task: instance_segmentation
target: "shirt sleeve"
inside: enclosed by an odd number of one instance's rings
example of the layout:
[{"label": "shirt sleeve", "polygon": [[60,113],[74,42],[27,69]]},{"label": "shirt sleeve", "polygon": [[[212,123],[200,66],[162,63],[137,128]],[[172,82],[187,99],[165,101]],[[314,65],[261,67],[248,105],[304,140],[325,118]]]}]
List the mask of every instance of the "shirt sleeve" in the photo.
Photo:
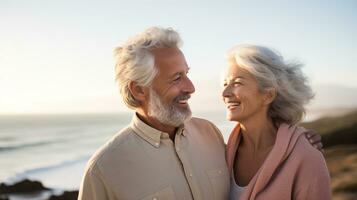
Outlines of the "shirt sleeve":
[{"label": "shirt sleeve", "polygon": [[101,175],[99,170],[96,165],[95,165],[88,167],[85,172],[84,175],[79,192],[78,199],[79,200],[112,200],[116,199],[113,193],[111,191],[110,193],[110,188],[105,183],[102,176]]}]

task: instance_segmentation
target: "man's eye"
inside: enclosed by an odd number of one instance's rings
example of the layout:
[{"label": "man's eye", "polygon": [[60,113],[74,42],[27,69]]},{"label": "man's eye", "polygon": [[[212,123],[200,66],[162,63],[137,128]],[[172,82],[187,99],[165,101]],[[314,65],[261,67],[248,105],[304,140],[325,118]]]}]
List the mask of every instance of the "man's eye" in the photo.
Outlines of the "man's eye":
[{"label": "man's eye", "polygon": [[175,82],[180,80],[181,78],[181,76],[176,76],[178,77],[174,78],[173,82],[174,80]]}]

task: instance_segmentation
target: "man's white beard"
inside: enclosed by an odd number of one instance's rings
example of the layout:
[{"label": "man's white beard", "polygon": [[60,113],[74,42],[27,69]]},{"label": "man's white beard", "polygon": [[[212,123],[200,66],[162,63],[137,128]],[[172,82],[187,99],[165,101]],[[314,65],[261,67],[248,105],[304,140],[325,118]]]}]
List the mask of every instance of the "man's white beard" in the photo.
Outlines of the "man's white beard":
[{"label": "man's white beard", "polygon": [[148,115],[155,118],[160,122],[167,125],[171,125],[176,127],[182,124],[191,118],[191,111],[189,107],[185,108],[178,107],[178,106],[174,104],[179,102],[177,101],[183,99],[187,99],[189,98],[189,94],[183,95],[181,95],[175,98],[174,102],[170,105],[165,105],[162,101],[159,95],[151,88],[150,89],[150,96],[148,110]]}]

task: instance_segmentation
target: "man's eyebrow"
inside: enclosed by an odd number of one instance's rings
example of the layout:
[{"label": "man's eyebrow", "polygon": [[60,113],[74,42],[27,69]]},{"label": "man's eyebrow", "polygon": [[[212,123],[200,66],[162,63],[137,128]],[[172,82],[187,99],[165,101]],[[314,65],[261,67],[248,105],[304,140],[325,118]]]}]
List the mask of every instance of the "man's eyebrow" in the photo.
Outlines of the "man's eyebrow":
[{"label": "man's eyebrow", "polygon": [[183,71],[177,72],[172,75],[171,75],[169,79],[171,79],[178,75],[188,74],[187,73],[189,72],[190,68],[186,68],[188,69],[185,71]]}]

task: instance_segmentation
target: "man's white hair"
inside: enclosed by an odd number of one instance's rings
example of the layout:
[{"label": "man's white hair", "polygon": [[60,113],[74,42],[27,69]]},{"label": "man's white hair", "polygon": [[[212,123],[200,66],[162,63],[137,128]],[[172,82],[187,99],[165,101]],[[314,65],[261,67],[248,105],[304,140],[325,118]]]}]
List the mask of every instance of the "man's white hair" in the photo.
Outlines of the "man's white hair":
[{"label": "man's white hair", "polygon": [[301,71],[302,64],[298,62],[286,62],[279,53],[264,46],[248,45],[239,45],[232,48],[228,53],[228,61],[235,64],[251,73],[255,77],[258,82],[259,88],[262,91],[270,88],[274,88],[278,94],[269,107],[268,114],[271,119],[276,123],[281,123],[296,124],[301,120],[305,113],[304,105],[308,103],[312,99],[314,95],[311,88],[308,84],[307,79]]},{"label": "man's white hair", "polygon": [[151,27],[127,41],[122,45],[116,48],[115,51],[116,64],[115,66],[116,80],[119,86],[121,95],[125,104],[130,108],[134,109],[140,106],[140,102],[136,100],[129,90],[129,83],[134,82],[141,86],[150,86],[153,80],[158,73],[158,70],[155,66],[155,59],[152,51],[156,49],[165,48],[179,48],[181,45],[181,40],[179,34],[171,28],[167,28]]}]

